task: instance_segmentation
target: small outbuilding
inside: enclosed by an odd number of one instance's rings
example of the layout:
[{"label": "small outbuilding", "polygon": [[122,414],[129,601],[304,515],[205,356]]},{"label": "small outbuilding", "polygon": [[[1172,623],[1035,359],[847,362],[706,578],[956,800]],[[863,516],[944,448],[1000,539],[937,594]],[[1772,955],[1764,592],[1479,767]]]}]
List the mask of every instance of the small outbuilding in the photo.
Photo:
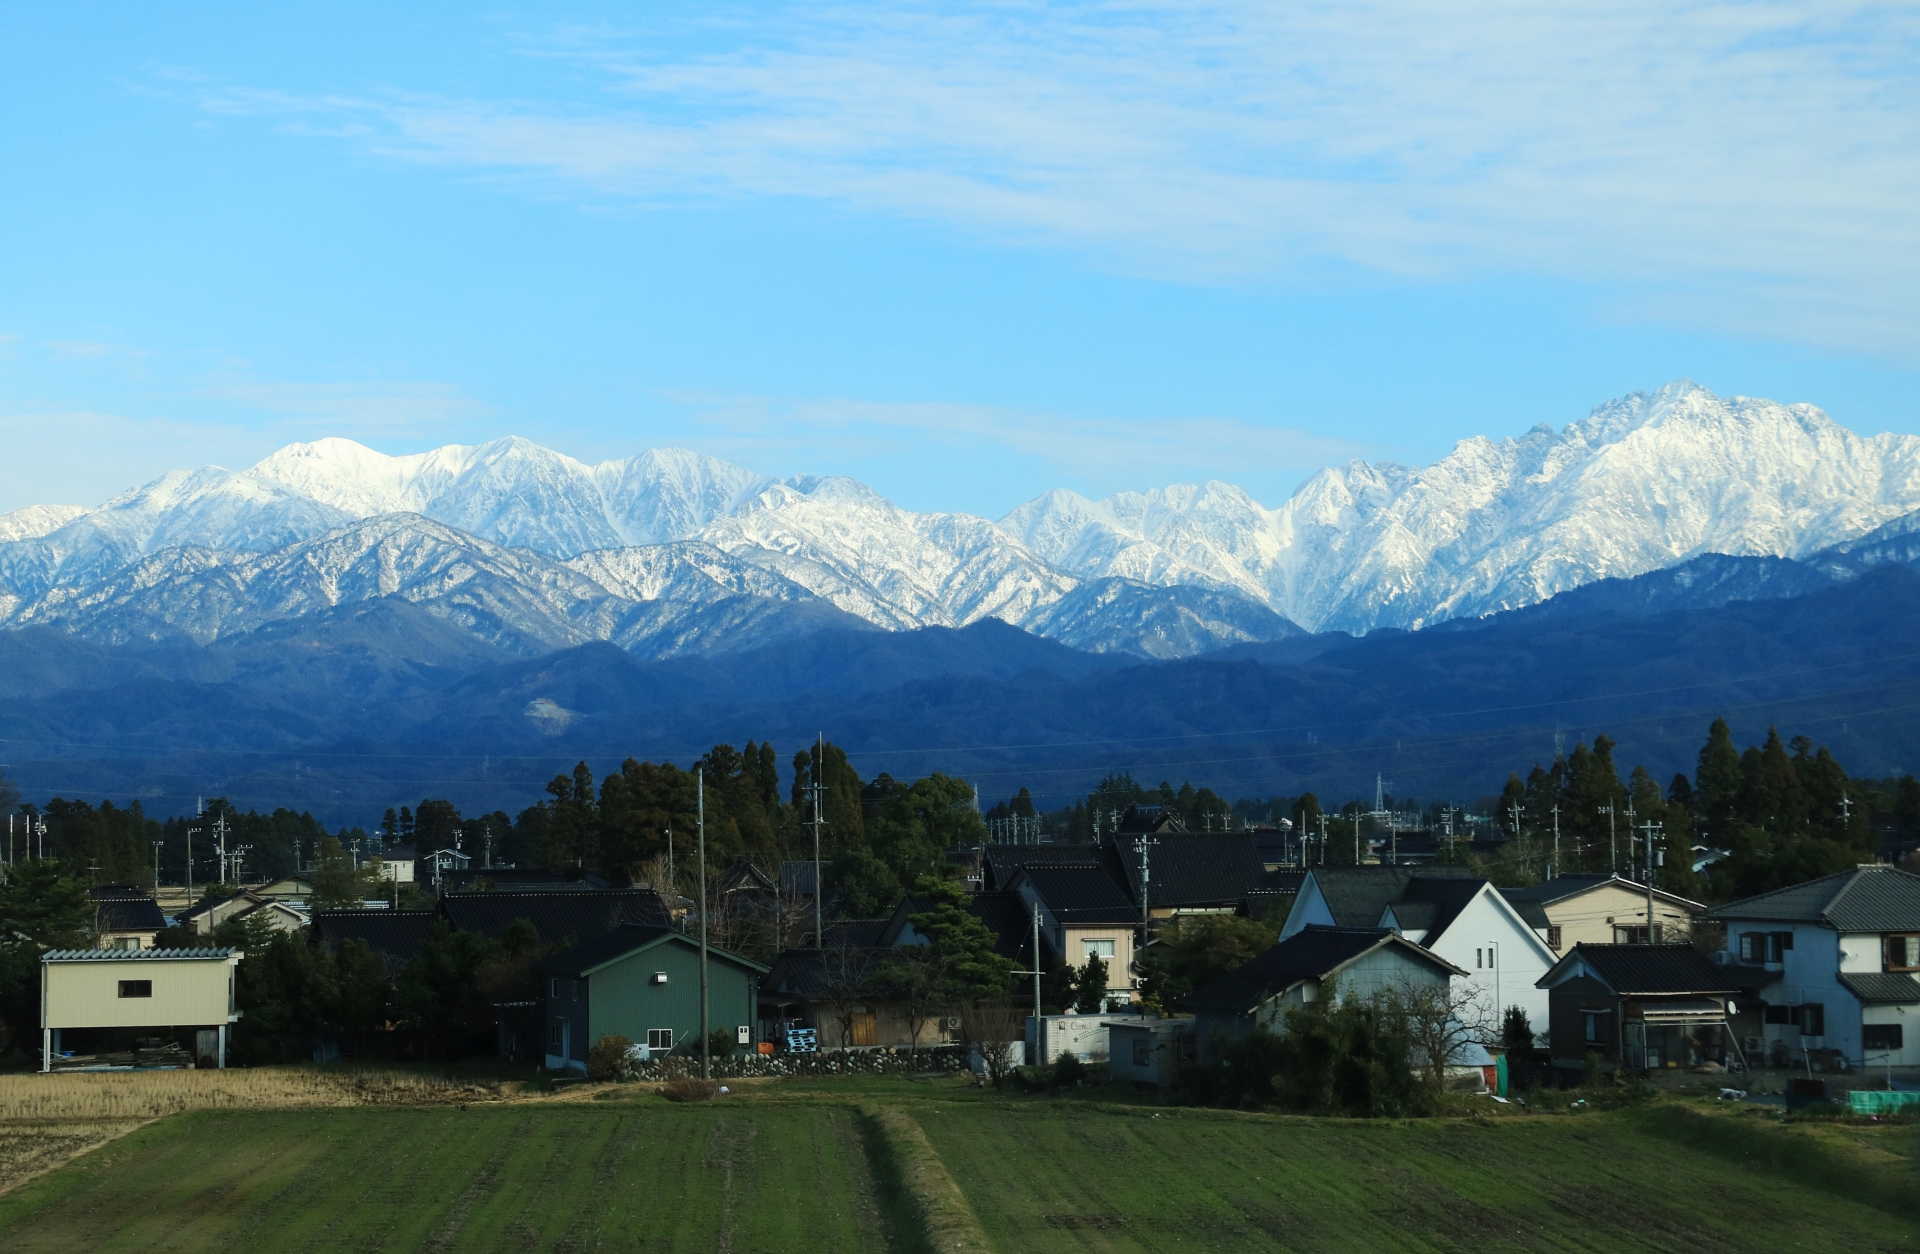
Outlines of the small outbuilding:
[{"label": "small outbuilding", "polygon": [[225,1067],[229,1026],[239,1018],[235,1000],[235,970],[243,954],[227,948],[126,950],[100,949],[51,950],[41,955],[42,991],[43,1071],[51,1070],[67,1031],[94,1029],[153,1029],[174,1033],[195,1032],[194,1056],[205,1065]]},{"label": "small outbuilding", "polygon": [[1119,1019],[1108,1023],[1108,1068],[1113,1079],[1168,1088],[1175,1084],[1180,1063],[1191,1060],[1193,1019]]},{"label": "small outbuilding", "polygon": [[1582,1070],[1589,1055],[1597,1056],[1604,1070],[1655,1071],[1712,1064],[1729,1069],[1744,1068],[1745,1064],[1729,1022],[1738,988],[1725,970],[1689,944],[1581,944],[1577,945],[1539,981],[1550,997],[1552,1061],[1555,1067],[1570,1072]]}]

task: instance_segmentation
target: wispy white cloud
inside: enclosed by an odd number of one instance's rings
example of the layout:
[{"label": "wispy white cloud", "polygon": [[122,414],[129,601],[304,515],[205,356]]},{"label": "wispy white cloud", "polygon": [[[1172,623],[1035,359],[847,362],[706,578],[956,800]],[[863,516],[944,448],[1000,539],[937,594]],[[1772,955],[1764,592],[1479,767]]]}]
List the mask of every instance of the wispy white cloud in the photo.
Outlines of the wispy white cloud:
[{"label": "wispy white cloud", "polygon": [[1646,0],[1548,5],[1536,0],[1142,3],[885,7],[798,6],[710,27],[698,53],[655,39],[570,31],[529,50],[590,67],[589,84],[504,102],[389,93],[313,98],[222,90],[207,107],[273,114],[400,158],[492,172],[601,197],[795,196],[938,220],[969,230],[1090,249],[1117,265],[1208,282],[1357,269],[1418,279],[1519,272],[1615,285],[1629,308],[1716,326],[1908,351],[1920,346],[1920,319],[1912,300],[1920,258],[1920,16],[1911,5]]},{"label": "wispy white cloud", "polygon": [[1379,446],[1214,417],[1144,420],[1078,417],[988,406],[944,403],[886,403],[831,399],[786,400],[687,393],[670,398],[689,410],[703,448],[748,464],[799,467],[825,464],[880,466],[896,461],[924,466],[928,457],[952,450],[967,467],[1005,466],[1007,479],[1064,481],[1098,493],[1220,477],[1231,466],[1234,482],[1278,501],[1308,472],[1330,463],[1382,454]]}]

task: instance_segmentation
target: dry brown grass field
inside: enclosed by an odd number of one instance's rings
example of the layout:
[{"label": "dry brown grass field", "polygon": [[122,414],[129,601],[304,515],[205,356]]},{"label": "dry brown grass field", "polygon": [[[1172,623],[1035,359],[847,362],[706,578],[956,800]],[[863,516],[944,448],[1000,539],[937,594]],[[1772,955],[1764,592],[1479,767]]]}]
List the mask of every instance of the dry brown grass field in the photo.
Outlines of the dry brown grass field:
[{"label": "dry brown grass field", "polygon": [[114,1072],[0,1076],[0,1192],[154,1119],[195,1110],[224,1109],[252,1110],[379,1105],[433,1105],[498,1100],[501,1086],[397,1070],[335,1070],[276,1068],[251,1070]]}]

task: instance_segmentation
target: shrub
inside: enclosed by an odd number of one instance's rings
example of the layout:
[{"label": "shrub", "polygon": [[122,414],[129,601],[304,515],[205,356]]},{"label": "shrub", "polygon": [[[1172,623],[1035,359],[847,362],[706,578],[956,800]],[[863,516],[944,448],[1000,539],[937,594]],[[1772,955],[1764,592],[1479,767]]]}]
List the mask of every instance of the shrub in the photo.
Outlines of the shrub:
[{"label": "shrub", "polygon": [[661,1087],[658,1092],[669,1101],[680,1102],[696,1102],[712,1100],[718,1094],[719,1086],[716,1082],[689,1076],[674,1079]]},{"label": "shrub", "polygon": [[707,1039],[710,1059],[717,1060],[730,1058],[736,1053],[737,1039],[735,1031],[730,1028],[717,1028],[710,1031]]},{"label": "shrub", "polygon": [[1087,1069],[1085,1063],[1075,1053],[1067,1052],[1060,1055],[1054,1062],[1050,1079],[1052,1087],[1059,1089],[1076,1087],[1087,1080]]},{"label": "shrub", "polygon": [[623,1035],[612,1034],[602,1036],[590,1050],[588,1061],[588,1077],[596,1081],[619,1081],[633,1078],[633,1059],[634,1043]]}]

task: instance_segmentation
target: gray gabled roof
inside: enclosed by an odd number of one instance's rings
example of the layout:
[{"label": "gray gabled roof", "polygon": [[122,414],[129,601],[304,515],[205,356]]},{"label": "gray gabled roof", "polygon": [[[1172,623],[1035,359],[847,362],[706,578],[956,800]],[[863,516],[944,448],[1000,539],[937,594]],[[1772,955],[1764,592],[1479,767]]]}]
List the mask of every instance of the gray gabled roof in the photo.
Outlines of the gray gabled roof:
[{"label": "gray gabled roof", "polygon": [[1323,979],[1369,951],[1384,945],[1402,949],[1410,958],[1456,976],[1466,972],[1406,938],[1384,928],[1346,928],[1312,925],[1183,998],[1186,1008],[1238,1014],[1249,1013],[1266,999],[1308,979]]},{"label": "gray gabled roof", "polygon": [[1839,977],[1843,984],[1864,1004],[1920,1004],[1920,981],[1910,974],[1900,973],[1843,973]]},{"label": "gray gabled roof", "polygon": [[1728,994],[1741,991],[1736,982],[1702,952],[1687,944],[1594,944],[1582,942],[1536,982],[1536,987],[1553,988],[1562,972],[1581,962],[1603,983],[1619,995]]},{"label": "gray gabled roof", "polygon": [[1721,906],[1706,917],[1715,921],[1763,921],[1819,923],[1843,932],[1875,932],[1920,930],[1920,877],[1880,864],[1865,864],[1849,870]]}]

